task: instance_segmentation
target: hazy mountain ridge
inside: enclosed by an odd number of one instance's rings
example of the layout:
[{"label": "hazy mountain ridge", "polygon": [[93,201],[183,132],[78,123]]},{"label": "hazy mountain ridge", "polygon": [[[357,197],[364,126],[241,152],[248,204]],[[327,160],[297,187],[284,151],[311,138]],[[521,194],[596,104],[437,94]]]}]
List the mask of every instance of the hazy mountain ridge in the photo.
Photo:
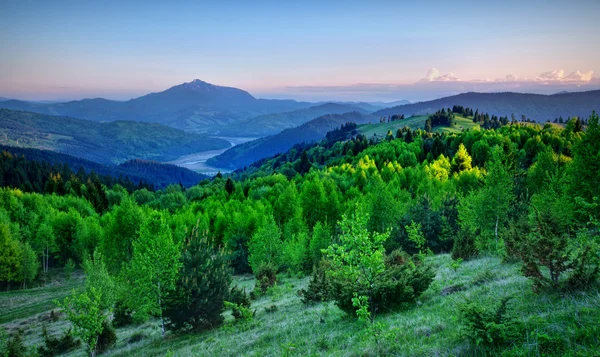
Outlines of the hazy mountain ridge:
[{"label": "hazy mountain ridge", "polygon": [[594,111],[600,111],[600,89],[595,91],[562,93],[550,95],[530,94],[510,92],[496,93],[482,93],[470,92],[428,101],[403,105],[377,111],[374,115],[383,116],[398,114],[411,115],[432,113],[440,109],[459,105],[476,109],[480,112],[509,117],[513,114],[519,119],[522,115],[542,123],[548,119],[552,120],[561,116],[565,118],[572,116],[588,117]]},{"label": "hazy mountain ridge", "polygon": [[108,123],[101,123],[67,117],[60,117],[28,112],[0,109],[0,143],[15,146],[48,149],[106,164],[114,164],[137,158],[160,161],[168,161],[189,153],[226,148],[231,144],[224,140],[186,132],[159,124],[128,121],[116,121]]},{"label": "hazy mountain ridge", "polygon": [[43,114],[67,116],[100,122],[122,120],[153,122],[162,124],[189,131],[216,133],[222,126],[262,114],[287,111],[309,107],[311,103],[299,102],[291,100],[279,100],[257,99],[247,92],[236,88],[213,85],[196,79],[193,81],[174,86],[164,91],[149,94],[126,101],[115,101],[102,98],[87,99],[58,103],[45,103],[11,100],[0,102],[1,108],[34,112]]},{"label": "hazy mountain ridge", "polygon": [[231,125],[225,127],[221,132],[225,136],[251,136],[260,137],[277,134],[283,130],[299,126],[311,120],[327,114],[341,114],[351,112],[357,112],[366,113],[368,112],[358,106],[354,106],[342,103],[333,103],[329,102],[307,108],[295,110],[290,112],[266,114],[259,116]]},{"label": "hazy mountain ridge", "polygon": [[284,152],[288,150],[298,143],[309,143],[323,139],[328,132],[339,127],[347,122],[353,122],[359,124],[367,123],[376,120],[376,117],[357,112],[349,112],[351,113],[325,115],[314,119],[298,127],[286,129],[278,134],[262,138],[236,146],[213,158],[207,161],[209,165],[234,169],[241,168],[263,158],[272,156],[278,153]]}]

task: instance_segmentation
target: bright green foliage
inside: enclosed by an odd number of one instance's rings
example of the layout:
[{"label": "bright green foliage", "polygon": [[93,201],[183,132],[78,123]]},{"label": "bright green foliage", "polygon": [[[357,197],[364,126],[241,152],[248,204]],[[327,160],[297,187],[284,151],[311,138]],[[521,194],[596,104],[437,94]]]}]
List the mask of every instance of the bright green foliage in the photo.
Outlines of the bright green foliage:
[{"label": "bright green foliage", "polygon": [[20,248],[22,253],[21,257],[20,276],[24,289],[36,278],[39,270],[40,265],[35,252],[31,247],[28,242],[24,243],[20,243]]},{"label": "bright green foliage", "polygon": [[[385,271],[384,255],[385,251],[383,244],[389,236],[389,231],[385,233],[369,233],[366,228],[369,217],[361,206],[357,205],[351,216],[343,215],[339,224],[341,232],[339,239],[339,244],[332,244],[325,253],[332,262],[330,273],[334,279],[355,282],[361,294],[365,291],[367,295],[354,296],[353,302],[360,298],[362,302],[358,310],[366,308],[370,309],[370,319],[374,319],[375,307],[372,303],[373,294],[377,277]],[[366,296],[367,302],[361,296]]]},{"label": "bright green foliage", "polygon": [[308,250],[309,246],[309,238],[307,232],[300,232],[293,235],[284,242],[282,246],[283,253],[282,254],[282,265],[284,265],[290,273],[300,273],[307,270],[310,265],[308,264],[309,260]]},{"label": "bright green foliage", "polygon": [[471,162],[472,164],[472,159],[465,147],[462,143],[459,146],[458,150],[454,157],[452,161],[452,171],[455,173],[461,173],[459,172],[470,170],[472,167]]},{"label": "bright green foliage", "polygon": [[309,245],[309,253],[311,262],[313,265],[318,263],[322,256],[322,250],[326,249],[330,245],[331,241],[331,234],[329,226],[318,221],[314,226],[313,231]]},{"label": "bright green foliage", "polygon": [[519,336],[519,328],[515,322],[515,319],[508,314],[508,303],[512,298],[506,297],[501,299],[497,307],[493,308],[483,306],[475,302],[468,302],[460,307],[461,316],[464,327],[463,335],[477,345],[481,345],[496,346],[510,343]]},{"label": "bright green foliage", "polygon": [[42,257],[42,268],[44,272],[48,272],[50,254],[56,253],[57,248],[55,242],[55,236],[51,224],[43,222],[39,227],[37,231],[36,237],[32,244],[35,251],[40,253]]},{"label": "bright green foliage", "polygon": [[167,327],[171,330],[202,330],[218,327],[222,322],[223,302],[228,294],[231,281],[231,270],[228,265],[224,251],[215,249],[211,245],[205,232],[199,232],[196,226],[184,244],[181,255],[182,266],[180,270],[174,291],[169,294],[165,304],[164,316],[167,320]]},{"label": "bright green foliage", "polygon": [[422,227],[420,223],[415,223],[414,221],[409,225],[405,226],[408,235],[408,239],[413,242],[416,247],[419,251],[419,254],[425,254],[426,249],[426,240],[422,232]]},{"label": "bright green foliage", "polygon": [[101,306],[102,304],[102,292],[94,287],[92,287],[81,294],[77,294],[73,291],[72,296],[67,298],[62,302],[57,302],[58,306],[63,309],[74,328],[75,335],[79,337],[84,342],[89,356],[94,357],[96,354],[96,348],[98,337],[102,332],[102,324],[106,317],[104,311]]},{"label": "bright green foliage", "polygon": [[277,268],[281,264],[282,252],[282,247],[281,234],[272,216],[268,216],[264,226],[259,229],[251,238],[249,244],[249,254],[248,261],[253,271],[256,275],[258,268],[263,264],[268,264],[273,265]]},{"label": "bright green foliage", "polygon": [[135,313],[136,317],[144,319],[151,315],[160,317],[163,337],[164,335],[164,326],[163,313],[165,298],[169,292],[175,288],[175,283],[180,266],[181,267],[179,247],[174,243],[170,229],[167,225],[163,214],[153,211],[140,228],[139,238],[133,242],[133,256],[125,271],[126,303]]},{"label": "bright green foliage", "polygon": [[589,119],[588,126],[584,136],[574,147],[574,153],[573,162],[571,166],[571,174],[573,178],[571,193],[574,197],[581,197],[589,203],[592,202],[593,197],[600,197],[600,126],[598,114],[594,112]]},{"label": "bright green foliage", "polygon": [[19,281],[21,277],[19,274],[22,262],[22,250],[20,249],[19,242],[13,238],[8,225],[4,223],[0,223],[0,282],[7,282],[7,283]]},{"label": "bright green foliage", "polygon": [[119,206],[113,206],[110,213],[106,216],[107,222],[104,235],[102,250],[105,257],[107,266],[112,274],[117,274],[121,269],[122,265],[127,263],[132,258],[133,248],[132,242],[138,237],[140,226],[144,220],[142,210],[129,198],[124,198]]},{"label": "bright green foliage", "polygon": [[85,284],[85,288],[88,292],[94,287],[100,294],[101,300],[100,305],[101,309],[107,310],[112,309],[115,303],[117,290],[116,284],[112,276],[109,275],[106,265],[105,265],[103,257],[99,251],[95,251],[92,259],[86,258],[83,263],[83,266],[86,278]]}]

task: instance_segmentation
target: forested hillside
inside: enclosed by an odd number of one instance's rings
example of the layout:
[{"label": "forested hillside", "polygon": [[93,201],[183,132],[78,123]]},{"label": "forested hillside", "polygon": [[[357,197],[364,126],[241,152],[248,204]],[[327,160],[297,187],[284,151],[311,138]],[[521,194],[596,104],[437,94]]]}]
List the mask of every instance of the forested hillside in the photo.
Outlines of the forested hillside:
[{"label": "forested hillside", "polygon": [[357,112],[349,112],[351,113],[325,115],[314,119],[297,127],[284,130],[278,134],[254,140],[234,147],[215,157],[208,160],[207,163],[216,167],[222,167],[234,169],[239,169],[256,161],[288,150],[296,144],[305,143],[309,143],[320,140],[326,136],[327,132],[336,128],[347,122],[353,122],[363,124],[376,119],[375,117]]},{"label": "forested hillside", "polygon": [[[336,355],[467,356],[490,355],[515,356],[593,356],[600,348],[598,275],[600,271],[600,123],[595,113],[585,122],[573,118],[564,128],[498,119],[491,129],[478,128],[438,133],[432,128],[403,128],[376,139],[359,133],[355,124],[347,124],[312,144],[299,146],[226,177],[221,176],[184,190],[178,184],[157,192],[101,187],[110,203],[100,211],[84,196],[28,193],[9,188],[0,189],[0,280],[3,289],[13,290],[0,294],[0,305],[7,315],[0,318],[10,350],[30,353],[48,350],[102,352],[112,355],[240,355],[251,349],[262,355]],[[437,113],[437,121],[454,120],[454,110]],[[19,288],[30,288],[36,299],[30,302]],[[58,308],[44,294],[53,290]],[[80,266],[86,279],[72,274]]]},{"label": "forested hillside", "polygon": [[162,125],[129,121],[118,121],[107,123],[101,123],[67,117],[61,117],[25,112],[0,109],[0,144],[12,146],[51,150],[105,164],[118,164],[131,159],[138,159],[162,161],[169,161],[183,155],[195,152],[227,148],[231,145],[225,140],[185,132]]},{"label": "forested hillside", "polygon": [[12,147],[0,145],[1,158],[0,181],[1,185],[20,189],[27,192],[36,192],[43,193],[46,183],[50,178],[52,174],[59,174],[64,180],[68,180],[71,175],[77,173],[81,181],[85,183],[84,175],[93,172],[99,176],[102,183],[110,187],[117,183],[130,191],[136,190],[142,182],[142,187],[162,189],[172,184],[180,184],[186,187],[191,187],[208,177],[178,166],[149,161],[137,160],[131,160],[118,165],[105,165],[67,155],[45,150]]}]

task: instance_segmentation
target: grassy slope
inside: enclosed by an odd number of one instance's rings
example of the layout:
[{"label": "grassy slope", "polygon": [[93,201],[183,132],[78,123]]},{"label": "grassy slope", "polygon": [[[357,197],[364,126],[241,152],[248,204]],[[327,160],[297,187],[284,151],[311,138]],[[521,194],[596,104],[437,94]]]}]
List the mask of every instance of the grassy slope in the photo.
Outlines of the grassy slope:
[{"label": "grassy slope", "polygon": [[[390,129],[395,136],[397,130],[407,126],[412,130],[423,129],[428,116],[413,116],[406,119],[388,123],[378,123],[361,125],[358,130],[369,138],[375,135],[378,137],[385,137]],[[456,115],[455,117],[457,125],[453,128],[440,126],[434,128],[434,132],[459,132],[465,129],[472,129],[480,126],[472,122],[472,120]]]},{"label": "grassy slope", "polygon": [[[468,343],[462,336],[457,307],[468,298],[487,304],[496,304],[500,297],[510,295],[515,298],[509,303],[509,312],[523,323],[529,336],[527,356],[547,355],[537,350],[537,335],[547,334],[564,339],[570,345],[569,350],[580,355],[594,355],[592,349],[580,346],[573,342],[573,325],[588,326],[600,320],[600,292],[596,291],[568,296],[533,294],[529,281],[520,275],[518,265],[502,263],[498,258],[484,258],[464,263],[456,272],[450,268],[451,259],[447,254],[428,259],[437,269],[437,275],[432,285],[415,304],[402,311],[383,315],[377,318],[389,335],[382,344],[381,355],[416,356],[477,356],[490,355]],[[117,346],[104,355],[108,356],[163,356],[170,352],[175,356],[283,356],[363,356],[376,355],[374,341],[364,334],[362,325],[354,319],[347,317],[331,303],[327,304],[303,305],[296,291],[308,285],[308,278],[281,278],[281,284],[253,303],[256,314],[254,322],[245,328],[233,324],[228,313],[225,326],[203,333],[168,337],[161,341],[157,323],[119,329]],[[18,326],[26,329],[26,343],[39,344],[40,323],[28,325],[34,318],[25,316],[30,312],[25,298],[31,291],[18,292],[0,293],[0,306],[7,306],[7,301],[14,301],[10,311],[22,309],[22,313],[9,318],[13,321],[2,325],[13,329]],[[250,291],[254,283],[253,278],[238,277],[235,282]],[[466,290],[443,296],[442,292],[446,287],[463,284]],[[65,285],[62,289],[45,294],[48,304],[60,292],[62,296],[68,289]],[[58,331],[68,326],[62,319],[50,326],[51,331]],[[491,279],[477,284],[478,278],[488,269],[491,273]],[[126,342],[134,334],[142,334],[146,338],[134,343]],[[268,313],[264,309],[272,305],[277,305],[277,312]],[[69,355],[81,355],[80,350]]]}]

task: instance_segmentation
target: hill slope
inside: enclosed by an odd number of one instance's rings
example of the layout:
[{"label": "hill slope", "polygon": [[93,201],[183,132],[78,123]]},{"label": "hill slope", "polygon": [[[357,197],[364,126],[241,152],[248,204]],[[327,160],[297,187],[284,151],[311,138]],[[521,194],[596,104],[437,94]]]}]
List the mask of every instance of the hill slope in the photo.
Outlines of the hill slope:
[{"label": "hill slope", "polygon": [[189,153],[226,148],[231,145],[225,140],[207,137],[203,135],[187,133],[180,130],[156,124],[126,121],[118,121],[107,123],[100,123],[67,117],[61,117],[25,112],[0,109],[0,144],[21,147],[28,147],[51,150],[106,164],[116,164],[132,159],[140,158],[145,160],[168,161]]},{"label": "hill slope", "polygon": [[[171,184],[181,184],[186,187],[190,187],[209,177],[178,166],[150,161],[136,160],[131,160],[117,166],[113,165],[105,165],[76,157],[51,151],[28,148],[20,148],[0,145],[0,152],[6,152],[15,157],[23,157],[30,162],[45,163],[52,166],[59,165],[66,165],[75,173],[81,168],[87,173],[93,171],[101,176],[110,176],[115,179],[123,178],[131,181],[135,184],[143,181],[154,186],[155,189],[161,189]],[[15,169],[9,161],[10,156],[1,155],[0,162],[4,162],[0,167],[0,182],[7,186],[13,181],[21,181],[15,173]],[[19,187],[16,184],[10,186]]]},{"label": "hill slope", "polygon": [[213,158],[207,161],[209,165],[217,167],[225,167],[233,169],[241,168],[263,158],[271,156],[288,150],[298,143],[307,143],[320,140],[326,136],[327,132],[339,127],[347,122],[354,122],[358,124],[363,124],[375,120],[375,117],[357,112],[350,113],[325,115],[312,120],[298,127],[287,129],[275,135],[255,140],[236,146]]},{"label": "hill slope", "polygon": [[365,113],[366,111],[356,106],[338,103],[327,103],[319,105],[289,112],[267,114],[255,117],[233,125],[230,125],[222,129],[221,134],[228,136],[240,136],[259,137],[277,134],[283,130],[301,125],[312,119],[328,114],[341,114],[355,111]]},{"label": "hill slope", "polygon": [[396,114],[413,115],[432,113],[440,109],[459,105],[476,109],[480,112],[510,117],[512,113],[519,119],[521,115],[525,115],[529,118],[541,122],[561,116],[565,118],[572,116],[588,117],[593,110],[600,111],[600,90],[572,93],[560,93],[551,95],[526,94],[509,92],[503,93],[477,93],[471,92],[424,102],[397,106],[377,111],[375,115],[384,116]]},{"label": "hill slope", "polygon": [[15,110],[21,110],[52,115],[70,116],[95,121],[108,121],[127,120],[158,123],[189,131],[217,133],[220,127],[235,122],[262,114],[288,111],[307,107],[312,104],[298,102],[290,100],[271,100],[257,99],[245,91],[235,88],[213,85],[197,79],[170,88],[162,92],[152,93],[126,101],[114,101],[101,98],[89,99],[59,103],[37,103],[14,100],[0,102],[0,107]]}]

